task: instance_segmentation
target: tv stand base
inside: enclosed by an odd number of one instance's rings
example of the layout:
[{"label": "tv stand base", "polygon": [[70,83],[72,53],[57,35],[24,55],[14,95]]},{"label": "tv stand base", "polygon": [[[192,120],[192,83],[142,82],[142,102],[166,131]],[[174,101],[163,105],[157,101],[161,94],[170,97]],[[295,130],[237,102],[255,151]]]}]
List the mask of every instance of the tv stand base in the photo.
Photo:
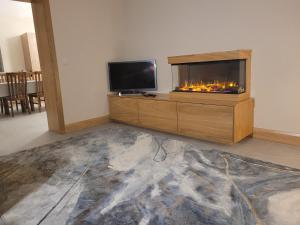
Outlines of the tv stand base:
[{"label": "tv stand base", "polygon": [[157,94],[157,96],[152,98],[148,98],[141,95],[133,95],[123,96],[109,95],[110,118],[113,120],[142,127],[200,139],[222,143],[231,144],[236,143],[253,134],[253,118],[254,100],[250,98],[239,101],[225,101],[206,99],[182,99],[178,100],[174,99],[168,94]]}]

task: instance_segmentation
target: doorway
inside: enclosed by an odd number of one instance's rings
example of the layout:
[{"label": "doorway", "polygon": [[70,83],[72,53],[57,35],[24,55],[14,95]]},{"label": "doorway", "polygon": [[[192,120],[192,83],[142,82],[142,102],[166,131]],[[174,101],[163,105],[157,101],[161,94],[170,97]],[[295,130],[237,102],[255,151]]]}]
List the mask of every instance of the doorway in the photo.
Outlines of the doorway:
[{"label": "doorway", "polygon": [[65,133],[65,126],[61,93],[57,60],[56,55],[53,30],[50,9],[50,5],[49,0],[11,0],[14,1],[25,2],[31,4],[36,36],[37,43],[39,54],[41,69],[44,75],[43,79],[45,100],[46,100],[46,110],[49,130],[59,133]]},{"label": "doorway", "polygon": [[[9,94],[9,88],[7,78],[9,73],[14,73],[19,74],[26,73],[26,82],[31,89],[37,90],[32,88],[35,80],[29,80],[28,74],[34,74],[30,71],[41,71],[43,76],[42,80],[44,92],[46,109],[43,101],[42,106],[41,113],[39,113],[39,105],[34,105],[35,112],[30,114],[26,113],[22,114],[21,102],[10,104],[14,113],[14,117],[6,116],[2,113],[0,117],[0,155],[3,155],[30,148],[46,144],[54,141],[63,137],[57,134],[65,133],[65,127],[60,89],[60,84],[58,74],[58,69],[55,50],[49,2],[48,0],[35,0],[33,4],[29,1],[3,0],[0,6],[0,11],[2,22],[7,28],[4,32],[4,27],[3,25],[0,34],[0,80],[4,77],[6,80],[0,82],[1,87],[0,90],[0,100],[5,99],[9,99],[10,94],[5,95],[5,91]],[[39,62],[38,65],[33,62],[27,63],[26,59],[31,58],[32,54],[31,50],[25,50],[23,44],[23,40],[27,48],[34,38],[35,51],[40,53],[36,54],[36,58]],[[10,44],[10,48],[5,48],[6,42]],[[18,29],[13,29],[13,26],[19,26]],[[6,41],[1,43],[1,37]],[[13,30],[14,33],[6,34]],[[12,8],[16,9],[16,11],[10,10]],[[21,17],[18,20],[15,16]],[[28,51],[28,58],[25,51]],[[17,112],[17,104],[19,108]]]}]

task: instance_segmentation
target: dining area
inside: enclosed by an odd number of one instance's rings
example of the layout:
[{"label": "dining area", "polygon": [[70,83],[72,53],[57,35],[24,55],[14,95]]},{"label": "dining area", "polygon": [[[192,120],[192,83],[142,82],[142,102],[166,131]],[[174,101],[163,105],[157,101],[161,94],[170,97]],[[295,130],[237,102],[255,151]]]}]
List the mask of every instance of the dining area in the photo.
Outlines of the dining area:
[{"label": "dining area", "polygon": [[41,112],[45,106],[45,101],[43,83],[43,75],[41,71],[35,71],[33,72],[18,72],[0,73],[0,106],[1,110],[0,115],[4,117],[14,117],[17,113],[30,114],[37,111]]}]

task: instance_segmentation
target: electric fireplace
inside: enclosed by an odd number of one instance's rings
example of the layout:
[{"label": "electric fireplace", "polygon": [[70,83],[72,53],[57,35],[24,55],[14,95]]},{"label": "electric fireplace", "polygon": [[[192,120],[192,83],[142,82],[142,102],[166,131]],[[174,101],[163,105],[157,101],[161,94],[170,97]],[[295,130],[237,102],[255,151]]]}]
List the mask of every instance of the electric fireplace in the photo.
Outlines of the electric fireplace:
[{"label": "electric fireplace", "polygon": [[178,92],[193,92],[208,93],[231,94],[240,94],[245,92],[246,85],[245,84],[246,64],[246,60],[229,60],[225,61],[218,61],[208,62],[192,63],[184,64],[172,65],[173,85],[173,91]]},{"label": "electric fireplace", "polygon": [[240,100],[244,97],[250,97],[251,50],[239,50],[235,51],[203,54],[169,57],[169,64],[171,64],[172,76],[172,90],[171,95],[174,96],[196,94],[192,96],[197,97],[221,99],[235,99]]}]

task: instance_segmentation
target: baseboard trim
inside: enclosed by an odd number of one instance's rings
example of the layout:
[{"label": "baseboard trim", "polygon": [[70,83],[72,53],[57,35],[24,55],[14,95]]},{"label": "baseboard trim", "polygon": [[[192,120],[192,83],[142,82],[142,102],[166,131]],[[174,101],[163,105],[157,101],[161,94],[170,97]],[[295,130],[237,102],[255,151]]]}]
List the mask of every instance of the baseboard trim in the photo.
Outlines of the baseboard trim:
[{"label": "baseboard trim", "polygon": [[65,133],[70,133],[78,131],[89,128],[97,126],[103,124],[108,123],[110,120],[108,115],[106,116],[100,117],[86,120],[70,124],[67,124],[65,127]]},{"label": "baseboard trim", "polygon": [[272,130],[259,128],[254,128],[254,132],[253,137],[259,139],[286,144],[300,146],[300,134],[297,134],[284,132]]}]

